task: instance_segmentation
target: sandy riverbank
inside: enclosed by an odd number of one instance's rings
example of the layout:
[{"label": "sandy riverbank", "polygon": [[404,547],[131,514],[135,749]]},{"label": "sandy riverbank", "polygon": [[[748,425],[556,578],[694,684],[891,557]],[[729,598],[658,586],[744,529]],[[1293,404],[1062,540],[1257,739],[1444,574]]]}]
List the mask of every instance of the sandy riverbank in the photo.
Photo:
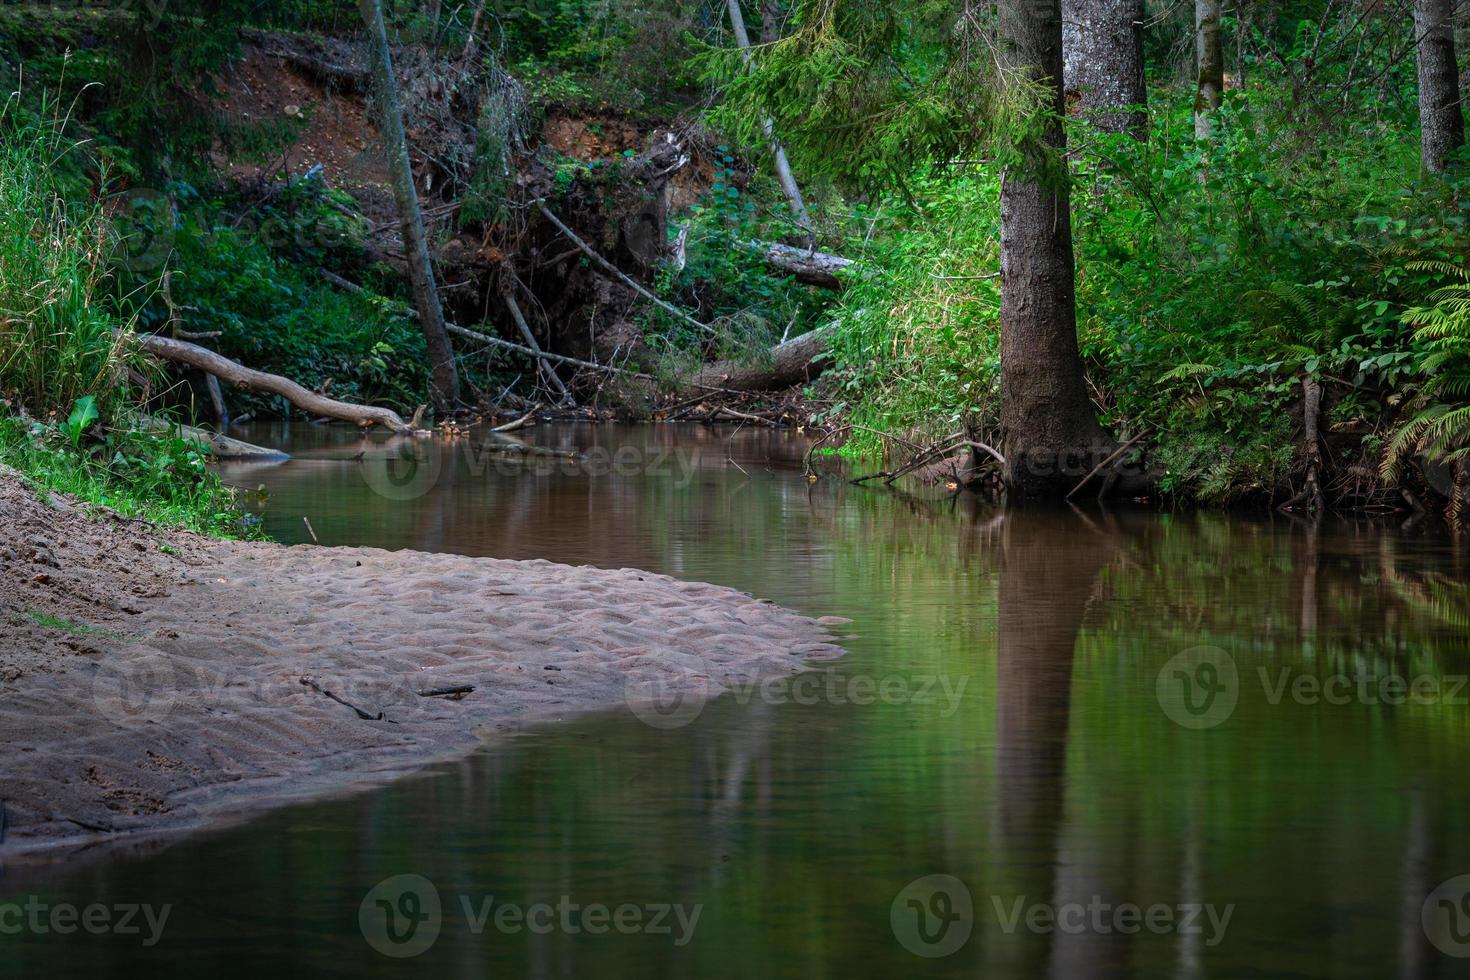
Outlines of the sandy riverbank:
[{"label": "sandy riverbank", "polygon": [[[44,505],[12,475],[0,473],[0,739],[7,750],[0,785],[6,821],[0,856],[196,826],[364,782],[378,781],[474,750],[488,733],[598,708],[627,710],[657,727],[675,729],[723,684],[802,669],[807,662],[841,655],[821,624],[733,590],[641,572],[379,550],[220,542],[107,517],[87,517],[59,499]],[[473,686],[464,696],[424,696],[428,692]]]}]

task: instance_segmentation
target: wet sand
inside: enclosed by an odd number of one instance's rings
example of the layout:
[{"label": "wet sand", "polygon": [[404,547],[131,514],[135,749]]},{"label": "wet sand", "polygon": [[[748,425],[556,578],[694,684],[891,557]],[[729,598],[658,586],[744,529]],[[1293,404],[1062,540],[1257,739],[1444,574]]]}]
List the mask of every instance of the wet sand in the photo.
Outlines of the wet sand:
[{"label": "wet sand", "polygon": [[736,591],[642,572],[398,551],[224,542],[83,511],[64,499],[41,501],[12,474],[0,473],[0,736],[7,756],[0,778],[5,821],[0,855],[45,852],[234,820],[267,807],[377,783],[472,751],[496,733],[599,709],[625,710],[657,728],[677,729],[724,685],[803,669],[807,663],[842,654],[821,623]]}]

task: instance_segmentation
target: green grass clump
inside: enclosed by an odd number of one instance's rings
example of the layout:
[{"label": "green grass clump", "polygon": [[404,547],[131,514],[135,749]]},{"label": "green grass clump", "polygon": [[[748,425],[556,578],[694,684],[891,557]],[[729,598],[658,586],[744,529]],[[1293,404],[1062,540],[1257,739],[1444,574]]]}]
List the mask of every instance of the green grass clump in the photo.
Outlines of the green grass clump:
[{"label": "green grass clump", "polygon": [[89,432],[75,444],[63,427],[15,417],[0,417],[0,463],[18,470],[39,494],[63,493],[84,504],[107,508],[125,517],[141,519],[160,526],[182,528],[219,538],[249,538],[259,536],[256,523],[239,512],[235,494],[208,466],[199,446],[171,433],[138,432],[125,429]]},{"label": "green grass clump", "polygon": [[106,218],[98,198],[63,194],[61,159],[77,150],[64,136],[62,120],[39,123],[18,120],[13,99],[0,113],[0,390],[19,398],[35,413],[66,411],[80,398],[91,395],[107,407],[126,373],[124,333],[99,296],[107,275],[109,235]]}]

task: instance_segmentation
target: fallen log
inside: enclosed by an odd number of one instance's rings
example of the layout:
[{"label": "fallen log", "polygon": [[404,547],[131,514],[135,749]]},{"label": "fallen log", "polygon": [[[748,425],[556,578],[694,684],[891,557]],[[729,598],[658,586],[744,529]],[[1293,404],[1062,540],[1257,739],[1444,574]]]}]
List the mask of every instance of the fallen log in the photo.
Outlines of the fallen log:
[{"label": "fallen log", "polygon": [[196,444],[215,459],[262,463],[276,463],[290,460],[290,455],[282,451],[263,447],[184,424],[172,422],[165,419],[149,417],[144,419],[142,424],[151,430],[175,432],[186,441]]},{"label": "fallen log", "polygon": [[821,373],[824,366],[817,361],[826,350],[827,337],[825,329],[818,329],[798,336],[773,347],[766,358],[751,362],[731,360],[717,362],[702,369],[691,383],[695,386],[716,386],[733,391],[756,391],[786,388],[812,379]]},{"label": "fallen log", "polygon": [[766,262],[775,268],[792,275],[801,283],[837,290],[844,289],[844,284],[836,273],[853,265],[853,260],[838,255],[777,243],[753,243],[761,252]]},{"label": "fallen log", "polygon": [[136,334],[133,339],[144,352],[212,374],[241,390],[258,391],[279,395],[295,406],[311,414],[352,422],[364,428],[379,424],[396,433],[408,433],[413,430],[398,414],[389,409],[345,403],[312,391],[284,377],[248,368],[203,347],[181,340],[150,334]]}]

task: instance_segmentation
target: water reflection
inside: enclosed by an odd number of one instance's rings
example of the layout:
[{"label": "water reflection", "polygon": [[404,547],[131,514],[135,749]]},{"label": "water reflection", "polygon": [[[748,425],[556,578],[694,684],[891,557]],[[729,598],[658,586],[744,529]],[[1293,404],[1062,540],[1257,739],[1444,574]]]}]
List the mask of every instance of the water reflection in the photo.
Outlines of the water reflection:
[{"label": "water reflection", "polygon": [[[133,860],[114,858],[76,871],[8,872],[0,899],[34,889],[51,901],[174,901],[166,939],[147,951],[121,937],[4,936],[3,976],[195,968],[235,953],[253,969],[530,975],[838,977],[922,973],[981,977],[1448,976],[1466,972],[1431,941],[1421,922],[1426,894],[1470,866],[1460,825],[1470,800],[1466,690],[1450,691],[1466,670],[1467,592],[1463,557],[1452,540],[1349,524],[1306,527],[1207,515],[998,513],[978,501],[883,494],[801,477],[802,441],[762,430],[585,427],[536,430],[527,440],[552,449],[686,450],[690,473],[483,467],[452,458],[424,493],[392,501],[370,487],[351,457],[360,446],[330,431],[291,429],[296,461],[274,470],[228,471],[238,483],[270,487],[266,518],[276,535],[300,540],[306,515],[324,541],[638,567],[735,586],[813,613],[852,617],[850,654],[806,689],[743,689],[710,704],[688,728],[660,732],[621,712],[499,740],[474,758],[370,795],[301,807]],[[500,903],[678,903],[703,909],[690,942],[677,947],[669,934],[473,929],[460,900],[477,909],[488,895]],[[382,879],[407,872],[430,878],[443,901],[444,923],[431,949],[405,964],[374,953],[358,930],[358,903]],[[950,956],[921,959],[894,934],[891,905],[909,883],[937,873],[960,880],[973,900],[972,933]],[[1199,647],[1230,659],[1239,686],[1229,712],[1196,729],[1175,722],[1159,700],[1159,678],[1173,657]],[[1088,911],[1102,906],[1167,909],[1157,929]],[[1027,925],[1034,909],[1087,913],[1083,929]],[[1382,678],[1438,682],[1429,700],[1395,697]]]}]

